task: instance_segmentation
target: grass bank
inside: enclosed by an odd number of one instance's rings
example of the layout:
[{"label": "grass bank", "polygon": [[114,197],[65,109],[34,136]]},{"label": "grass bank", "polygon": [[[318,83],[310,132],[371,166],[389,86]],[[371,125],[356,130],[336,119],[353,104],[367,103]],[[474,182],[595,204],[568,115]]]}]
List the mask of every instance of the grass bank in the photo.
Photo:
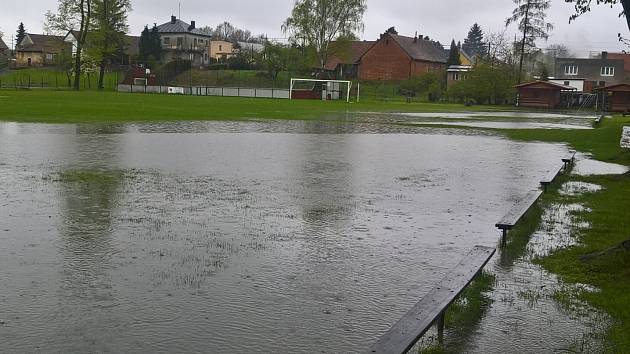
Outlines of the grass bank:
[{"label": "grass bank", "polygon": [[[557,188],[543,195],[543,203],[581,203],[588,209],[575,216],[591,224],[589,229],[574,231],[580,245],[557,251],[549,256],[537,261],[550,271],[559,275],[563,281],[570,283],[590,284],[598,288],[596,292],[581,291],[577,293],[561,295],[581,299],[606,312],[612,317],[613,322],[607,334],[611,352],[630,352],[630,256],[630,252],[618,251],[601,256],[589,261],[582,261],[581,256],[604,250],[617,245],[630,238],[630,218],[628,217],[630,208],[630,174],[618,176],[563,176],[558,182],[558,187],[562,182],[577,181],[596,184],[603,187],[602,191],[570,197],[559,195]],[[592,131],[530,130],[503,131],[511,139],[528,141],[565,142],[580,151],[591,153],[595,159],[630,166],[630,151],[621,149],[619,143],[623,125],[630,125],[630,118],[615,117],[604,121],[600,127]]]},{"label": "grass bank", "polygon": [[[8,88],[15,87],[46,88],[54,88],[58,89],[69,88],[72,86],[72,82],[68,83],[68,77],[66,73],[55,68],[45,68],[33,68],[10,70],[4,72],[0,74],[0,87]],[[118,82],[123,80],[125,73],[107,72],[104,78],[104,85],[105,89],[112,91],[117,87]],[[98,73],[94,73],[89,76],[83,75],[80,81],[81,89],[96,90],[98,86]]]},{"label": "grass bank", "polygon": [[161,95],[119,93],[115,92],[34,90],[0,90],[0,120],[21,122],[66,123],[114,123],[154,121],[203,120],[233,120],[253,118],[266,119],[307,119],[324,118],[328,116],[339,118],[342,114],[349,112],[445,112],[479,110],[497,110],[503,107],[487,107],[483,106],[467,107],[457,104],[409,103],[399,102],[377,102],[371,101],[356,103],[312,101],[308,100],[279,100],[254,98],[208,97]]}]

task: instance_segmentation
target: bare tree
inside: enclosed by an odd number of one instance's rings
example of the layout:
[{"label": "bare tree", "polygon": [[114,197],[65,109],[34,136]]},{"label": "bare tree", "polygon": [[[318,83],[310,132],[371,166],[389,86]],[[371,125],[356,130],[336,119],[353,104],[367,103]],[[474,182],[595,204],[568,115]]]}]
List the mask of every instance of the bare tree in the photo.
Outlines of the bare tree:
[{"label": "bare tree", "polygon": [[367,0],[297,0],[290,16],[282,25],[283,33],[289,33],[293,42],[313,47],[316,51],[320,67],[323,68],[328,60],[330,43],[340,36],[347,36],[363,30],[363,16],[367,8]]},{"label": "bare tree", "polygon": [[77,41],[76,45],[74,61],[74,90],[80,90],[80,79],[82,59],[82,55],[93,20],[93,14],[92,12],[94,0],[58,0],[58,8],[57,13],[47,12],[46,17],[45,28],[51,32],[68,32],[72,31]]}]

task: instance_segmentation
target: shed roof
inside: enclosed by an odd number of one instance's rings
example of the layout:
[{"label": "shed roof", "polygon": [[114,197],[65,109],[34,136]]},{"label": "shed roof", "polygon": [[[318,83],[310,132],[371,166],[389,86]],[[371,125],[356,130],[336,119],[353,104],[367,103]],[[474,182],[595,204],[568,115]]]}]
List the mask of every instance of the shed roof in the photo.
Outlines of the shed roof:
[{"label": "shed roof", "polygon": [[516,88],[521,88],[537,86],[540,88],[543,88],[540,86],[547,86],[547,88],[551,89],[555,89],[571,91],[575,91],[577,89],[576,88],[569,86],[548,81],[545,81],[537,80],[535,81],[521,84],[516,86]]},{"label": "shed roof", "polygon": [[630,84],[624,83],[619,84],[611,85],[600,88],[599,89],[599,90],[613,92],[630,92]]},{"label": "shed roof", "polygon": [[159,33],[186,33],[198,35],[200,36],[211,37],[211,35],[197,28],[190,29],[191,25],[179,19],[174,20],[176,21],[170,21],[161,25],[157,26]]},{"label": "shed roof", "polygon": [[2,39],[1,37],[0,40],[0,50],[5,50],[9,49],[8,47]]}]

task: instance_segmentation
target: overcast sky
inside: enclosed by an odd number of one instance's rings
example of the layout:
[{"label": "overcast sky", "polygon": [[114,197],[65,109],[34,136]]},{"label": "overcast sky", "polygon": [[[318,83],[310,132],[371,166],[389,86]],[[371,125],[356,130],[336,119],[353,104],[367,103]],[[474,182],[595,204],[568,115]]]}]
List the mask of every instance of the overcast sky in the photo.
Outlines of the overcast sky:
[{"label": "overcast sky", "polygon": [[[504,21],[514,7],[512,0],[368,0],[368,10],[365,17],[365,32],[360,36],[367,40],[375,39],[390,26],[395,26],[400,34],[413,36],[416,31],[449,45],[451,39],[462,40],[473,23],[478,22],[485,31],[500,31],[504,29]],[[265,33],[271,38],[284,37],[280,29],[281,24],[290,12],[295,0],[242,0],[220,1],[198,0],[132,0],[134,8],[129,17],[130,33],[138,35],[145,24],[162,23],[167,22],[172,14],[178,15],[178,3],[181,3],[181,18],[185,21],[196,20],[198,26],[214,26],[226,20],[241,28],[250,29],[254,34]],[[552,7],[548,19],[556,26],[547,44],[564,43],[580,56],[585,56],[590,51],[614,51],[624,49],[617,41],[617,33],[630,34],[624,20],[617,17],[622,7],[595,6],[592,12],[569,24],[568,19],[574,8],[562,0],[552,0]],[[0,0],[0,29],[5,33],[4,40],[10,47],[12,38],[20,21],[26,25],[28,32],[41,33],[45,12],[56,8],[57,0],[33,0],[29,2],[10,0]],[[543,48],[546,43],[539,43]]]}]

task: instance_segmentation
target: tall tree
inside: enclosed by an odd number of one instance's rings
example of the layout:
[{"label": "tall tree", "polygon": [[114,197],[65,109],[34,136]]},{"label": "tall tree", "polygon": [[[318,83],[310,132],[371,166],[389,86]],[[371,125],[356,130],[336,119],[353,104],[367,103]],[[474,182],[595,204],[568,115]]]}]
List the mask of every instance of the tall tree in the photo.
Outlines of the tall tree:
[{"label": "tall tree", "polygon": [[26,30],[24,25],[21,21],[16,32],[16,45],[17,45],[23,40],[26,35]]},{"label": "tall tree", "polygon": [[461,64],[460,52],[458,47],[453,39],[452,41],[448,59],[447,62],[447,68],[448,66],[457,65],[461,65],[462,63]]},{"label": "tall tree", "polygon": [[82,55],[89,33],[92,29],[94,0],[58,0],[58,9],[56,14],[48,10],[46,17],[45,28],[54,32],[68,32],[72,31],[76,38],[76,45],[74,63],[74,90],[80,90],[80,79],[82,63]]},{"label": "tall tree", "polygon": [[90,41],[91,53],[93,57],[98,58],[99,62],[99,70],[98,89],[103,90],[105,69],[107,62],[119,53],[125,45],[125,34],[128,30],[127,19],[127,14],[131,9],[131,4],[130,0],[95,0],[94,5],[95,28]]},{"label": "tall tree", "polygon": [[290,33],[291,41],[313,47],[316,52],[320,67],[323,69],[328,59],[330,45],[338,36],[353,34],[363,30],[363,16],[367,8],[367,0],[296,0],[291,16],[285,20],[282,26],[283,33]]},{"label": "tall tree", "polygon": [[155,60],[160,61],[162,58],[162,47],[161,38],[159,33],[159,29],[155,23],[151,30],[150,35],[150,40],[152,52],[151,53]]},{"label": "tall tree", "polygon": [[471,55],[481,56],[485,54],[487,50],[486,48],[486,44],[484,41],[484,35],[482,29],[476,22],[470,29],[462,47],[465,52]]},{"label": "tall tree", "polygon": [[139,43],[139,59],[146,62],[151,54],[152,50],[151,36],[150,31],[147,25],[146,25],[141,33]]},{"label": "tall tree", "polygon": [[511,16],[506,20],[506,27],[517,22],[519,30],[522,32],[522,38],[519,49],[520,55],[518,79],[520,85],[522,78],[523,64],[526,50],[526,46],[535,47],[535,41],[538,39],[548,39],[549,33],[553,28],[552,24],[546,21],[547,16],[546,12],[551,6],[551,0],[512,0],[517,5]]}]

